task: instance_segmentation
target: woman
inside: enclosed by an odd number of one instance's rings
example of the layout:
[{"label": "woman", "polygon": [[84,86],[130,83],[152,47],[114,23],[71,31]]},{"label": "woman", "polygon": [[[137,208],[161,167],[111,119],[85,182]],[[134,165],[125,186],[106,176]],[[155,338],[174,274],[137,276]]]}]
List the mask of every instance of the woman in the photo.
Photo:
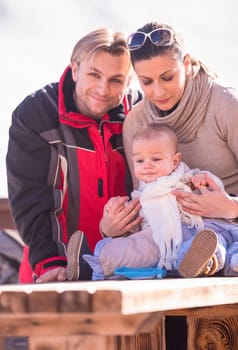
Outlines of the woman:
[{"label": "woman", "polygon": [[[237,196],[238,190],[238,139],[236,129],[238,118],[238,93],[232,89],[220,86],[215,80],[215,74],[208,69],[204,64],[190,56],[185,49],[184,42],[171,26],[157,23],[149,23],[144,26],[129,36],[128,41],[133,66],[144,94],[144,100],[137,104],[128,115],[124,124],[124,142],[130,169],[132,169],[131,156],[131,139],[135,132],[143,125],[153,122],[170,125],[179,137],[179,150],[182,154],[183,160],[191,168],[197,167],[201,169],[207,169],[214,173],[223,180],[227,193]],[[209,217],[213,216],[222,218],[233,219],[238,216],[238,204],[223,193],[213,184],[214,192],[209,192],[205,190],[202,196],[179,192],[175,193],[177,198],[186,210],[190,213]]]},{"label": "woman", "polygon": [[[238,139],[236,131],[238,116],[238,97],[237,92],[230,88],[225,88],[215,82],[216,75],[201,62],[191,57],[185,48],[184,42],[178,33],[171,26],[157,23],[148,23],[137,31],[129,36],[128,41],[133,66],[144,94],[143,100],[136,105],[127,116],[123,128],[124,146],[131,173],[133,175],[131,140],[138,129],[152,122],[169,125],[177,134],[179,141],[179,150],[182,154],[183,160],[191,168],[206,169],[218,176],[224,183],[226,191],[234,197],[230,197],[215,184],[211,178],[207,179],[209,186],[213,191],[204,188],[201,195],[179,191],[174,192],[183,209],[192,215],[230,219],[238,218],[238,204],[235,197],[238,193]],[[110,202],[110,214],[105,215],[101,223],[101,228],[106,235],[114,236],[117,227],[117,236],[122,224],[123,210],[118,216],[114,215],[114,230],[108,219],[109,215],[113,215],[121,204],[117,198],[112,198]],[[133,178],[134,188],[137,188],[137,180]],[[227,257],[229,262],[230,255],[228,250]]]}]

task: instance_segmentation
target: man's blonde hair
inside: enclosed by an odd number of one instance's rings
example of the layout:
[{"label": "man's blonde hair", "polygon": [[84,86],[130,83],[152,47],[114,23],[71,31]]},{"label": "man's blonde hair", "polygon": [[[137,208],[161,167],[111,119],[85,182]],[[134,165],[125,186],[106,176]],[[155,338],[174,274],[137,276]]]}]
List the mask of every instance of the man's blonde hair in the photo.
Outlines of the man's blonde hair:
[{"label": "man's blonde hair", "polygon": [[91,32],[80,39],[76,44],[73,50],[71,57],[71,64],[75,63],[79,64],[83,60],[91,58],[95,53],[99,51],[103,51],[111,54],[112,55],[119,56],[126,53],[129,57],[129,51],[127,45],[127,39],[125,34],[121,32],[115,32],[115,33],[111,30],[107,28],[101,28]]}]

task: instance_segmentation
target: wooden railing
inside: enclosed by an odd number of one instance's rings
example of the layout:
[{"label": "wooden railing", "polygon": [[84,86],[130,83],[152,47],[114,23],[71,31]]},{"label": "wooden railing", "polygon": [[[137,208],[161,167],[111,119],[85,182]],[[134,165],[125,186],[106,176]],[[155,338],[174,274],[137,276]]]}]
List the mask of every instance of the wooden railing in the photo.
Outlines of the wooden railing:
[{"label": "wooden railing", "polygon": [[0,229],[15,229],[15,225],[12,218],[9,207],[9,203],[7,198],[0,198]]},{"label": "wooden railing", "polygon": [[[28,350],[34,350],[44,349],[51,350],[87,350],[91,349],[108,350],[165,350],[164,321],[166,315],[186,315],[188,320],[188,350],[238,350],[238,278],[211,277],[211,278],[152,280],[136,281],[109,281],[65,282],[36,285],[9,285],[0,287],[0,340],[3,344],[12,337],[21,337],[28,342]],[[3,345],[0,349],[10,350]]]}]

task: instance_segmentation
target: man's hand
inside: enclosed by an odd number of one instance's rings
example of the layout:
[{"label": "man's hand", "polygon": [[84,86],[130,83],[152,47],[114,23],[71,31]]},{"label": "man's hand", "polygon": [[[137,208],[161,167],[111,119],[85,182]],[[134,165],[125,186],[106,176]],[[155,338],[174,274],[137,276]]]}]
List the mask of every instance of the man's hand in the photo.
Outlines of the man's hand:
[{"label": "man's hand", "polygon": [[114,237],[123,235],[131,231],[140,223],[142,219],[139,215],[139,213],[141,206],[138,198],[128,202],[129,198],[125,196],[123,197],[118,196],[111,198],[105,206],[104,209],[103,217],[100,223],[101,229],[106,236]]},{"label": "man's hand", "polygon": [[37,278],[35,282],[38,283],[43,283],[61,281],[65,281],[66,279],[66,271],[65,267],[55,267],[57,268],[48,271],[42,275],[38,278]]}]

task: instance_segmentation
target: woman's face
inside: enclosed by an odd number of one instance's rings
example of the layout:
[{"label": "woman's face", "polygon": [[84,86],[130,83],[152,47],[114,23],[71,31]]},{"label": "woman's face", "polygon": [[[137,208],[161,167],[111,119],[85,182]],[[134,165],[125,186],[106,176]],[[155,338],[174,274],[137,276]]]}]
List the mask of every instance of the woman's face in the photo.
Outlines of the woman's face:
[{"label": "woman's face", "polygon": [[184,62],[174,59],[170,53],[155,57],[148,60],[144,60],[135,62],[134,67],[142,89],[145,95],[155,106],[161,110],[166,111],[171,109],[178,103],[182,96],[185,88],[186,78],[190,70],[190,59],[189,54],[185,56]]}]

